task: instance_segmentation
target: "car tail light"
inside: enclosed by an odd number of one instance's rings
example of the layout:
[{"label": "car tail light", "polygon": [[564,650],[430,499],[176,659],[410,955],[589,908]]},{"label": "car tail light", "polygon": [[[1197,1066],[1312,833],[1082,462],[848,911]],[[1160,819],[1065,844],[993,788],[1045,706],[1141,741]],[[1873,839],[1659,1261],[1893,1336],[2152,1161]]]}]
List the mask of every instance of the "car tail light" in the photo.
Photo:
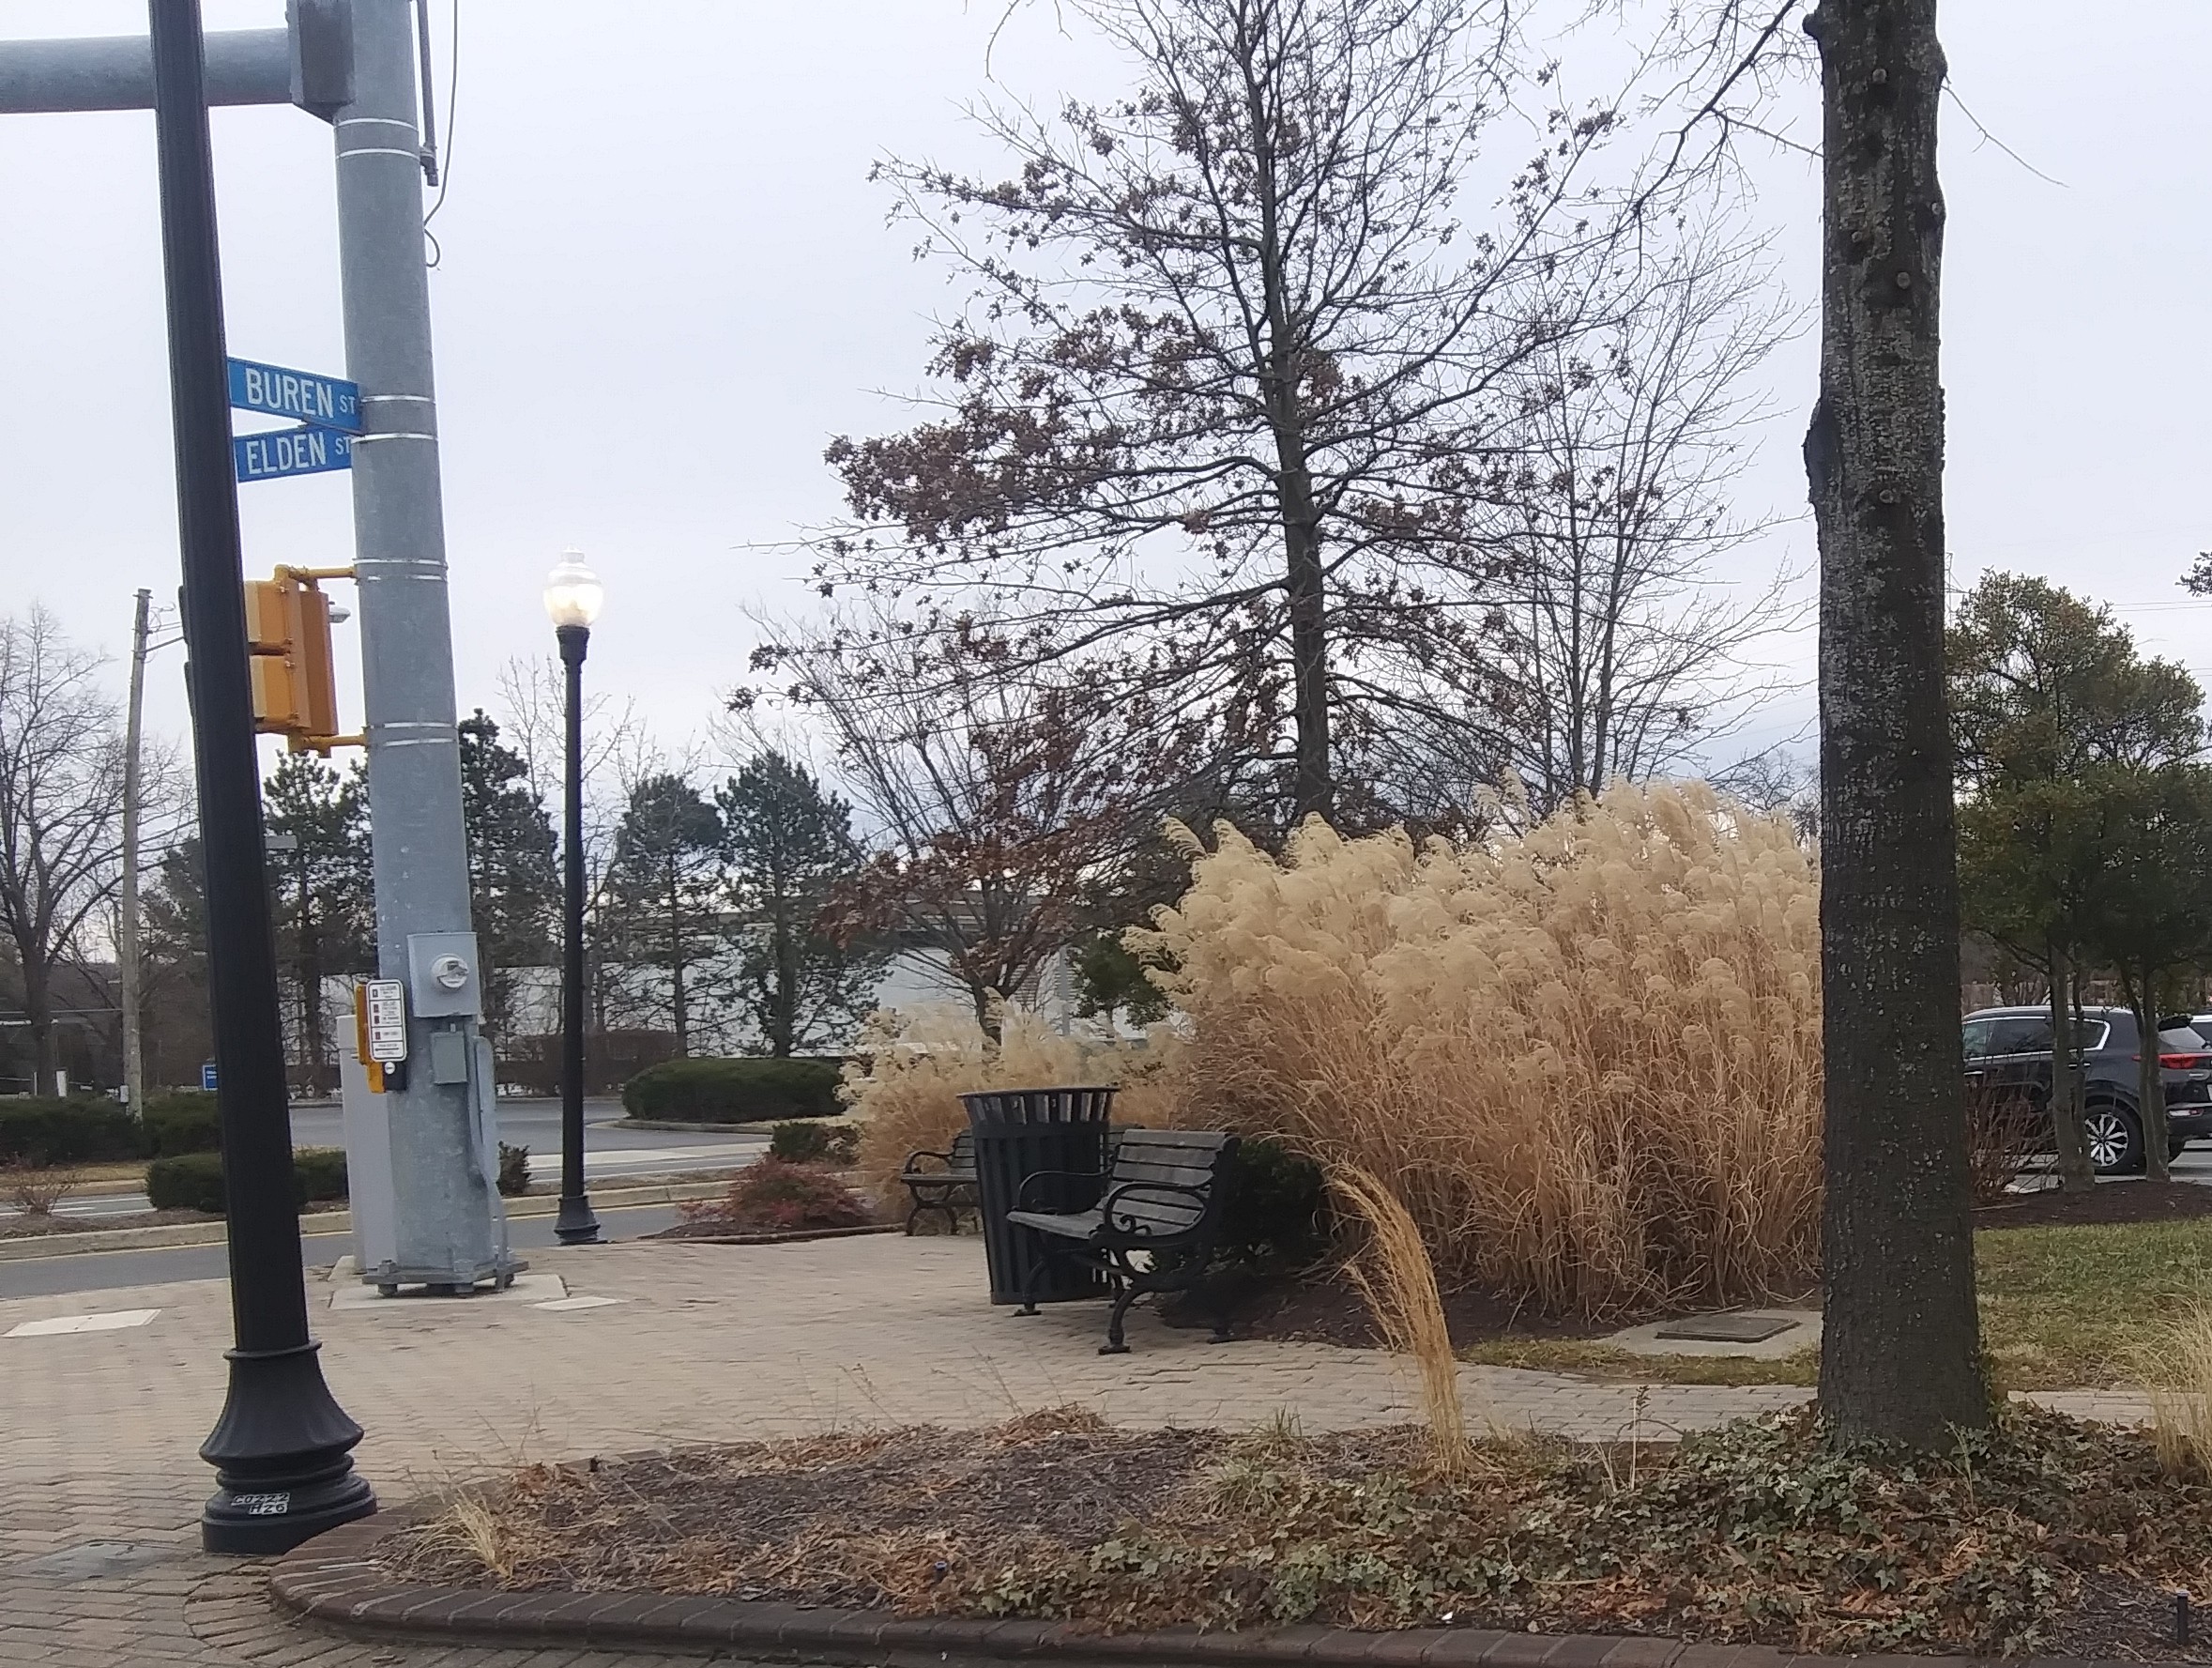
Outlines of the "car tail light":
[{"label": "car tail light", "polygon": [[2212,1056],[2197,1053],[2172,1053],[2159,1055],[2159,1063],[2162,1068],[2184,1070],[2204,1069]]}]

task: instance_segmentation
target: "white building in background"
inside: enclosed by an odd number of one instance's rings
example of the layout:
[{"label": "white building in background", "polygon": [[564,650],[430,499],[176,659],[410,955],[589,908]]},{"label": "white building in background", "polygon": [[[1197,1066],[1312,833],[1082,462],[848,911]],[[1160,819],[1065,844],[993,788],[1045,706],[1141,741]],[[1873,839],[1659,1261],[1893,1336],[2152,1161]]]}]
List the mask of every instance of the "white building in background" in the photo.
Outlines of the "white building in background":
[{"label": "white building in background", "polygon": [[[736,1055],[761,1050],[763,1040],[723,996],[735,982],[734,961],[716,957],[700,962],[686,978],[699,997],[689,1022],[693,1055]],[[938,950],[916,948],[899,952],[889,962],[873,996],[873,1007],[908,1010],[926,1005],[966,1009],[971,1002],[966,987],[952,977],[947,957]],[[559,1029],[559,967],[542,966],[511,970],[511,1033],[517,1037],[552,1035]],[[1065,1033],[1077,1022],[1073,961],[1063,950],[1053,954],[1031,987],[1014,994],[1014,1004],[1034,1013]],[[330,1059],[353,1045],[353,975],[327,977],[324,1008],[329,1032]],[[666,975],[617,968],[607,970],[627,987],[629,1006],[659,1007],[666,992]],[[609,1014],[610,1024],[617,1029],[630,1028],[622,1015]],[[640,979],[658,980],[661,988],[639,987]]]}]

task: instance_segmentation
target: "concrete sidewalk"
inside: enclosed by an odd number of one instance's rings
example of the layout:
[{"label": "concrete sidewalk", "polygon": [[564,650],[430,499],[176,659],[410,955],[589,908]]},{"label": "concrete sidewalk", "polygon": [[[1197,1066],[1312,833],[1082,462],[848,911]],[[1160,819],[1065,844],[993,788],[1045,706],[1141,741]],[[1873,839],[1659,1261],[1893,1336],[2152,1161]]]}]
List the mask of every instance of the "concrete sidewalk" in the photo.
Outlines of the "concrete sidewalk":
[{"label": "concrete sidewalk", "polygon": [[[973,1424],[1077,1401],[1121,1424],[1249,1427],[1291,1409],[1308,1431],[1399,1422],[1413,1416],[1413,1385],[1382,1355],[1317,1344],[1210,1343],[1136,1313],[1128,1356],[1097,1356],[1103,1305],[1063,1306],[1029,1320],[989,1306],[977,1240],[885,1236],[751,1247],[639,1244],[533,1253],[533,1268],[566,1282],[565,1307],[425,1301],[331,1309],[328,1283],[313,1288],[313,1322],[333,1391],[368,1433],[357,1460],[389,1505],[525,1461],[910,1422]],[[350,1644],[282,1623],[263,1606],[254,1568],[199,1554],[196,1517],[212,1475],[193,1454],[220,1409],[229,1324],[227,1287],[202,1282],[0,1303],[0,1663],[105,1668],[143,1662],[475,1668],[659,1660]],[[1801,1400],[1808,1392],[1788,1387],[1633,1386],[1502,1369],[1466,1368],[1463,1381],[1476,1417],[1585,1438],[1655,1437]],[[2047,1399],[2093,1417],[2141,1417],[2138,1398],[2088,1394]],[[91,1311],[137,1320],[111,1330],[8,1332]]]}]

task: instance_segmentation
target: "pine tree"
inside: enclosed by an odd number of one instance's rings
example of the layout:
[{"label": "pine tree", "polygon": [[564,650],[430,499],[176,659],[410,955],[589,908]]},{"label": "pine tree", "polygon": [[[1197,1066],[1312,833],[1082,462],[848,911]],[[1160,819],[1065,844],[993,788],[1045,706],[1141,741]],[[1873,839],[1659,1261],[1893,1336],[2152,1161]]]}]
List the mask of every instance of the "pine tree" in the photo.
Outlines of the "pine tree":
[{"label": "pine tree", "polygon": [[834,886],[860,865],[860,851],[850,831],[850,805],[841,798],[825,793],[811,772],[772,749],[751,760],[715,795],[725,831],[730,895],[744,926],[737,973],[738,998],[770,1054],[781,1057],[834,1045],[847,1036],[869,1007],[888,956],[862,941],[846,945],[822,931],[821,920]]},{"label": "pine tree", "polygon": [[513,1025],[516,969],[547,965],[556,957],[560,888],[555,833],[542,801],[531,787],[525,758],[499,742],[499,726],[481,709],[458,726],[472,917],[483,970],[484,1026],[496,1037],[507,1037]]},{"label": "pine tree", "polygon": [[317,1093],[328,1089],[334,1070],[324,998],[324,980],[330,975],[370,972],[374,965],[374,923],[365,772],[358,763],[344,776],[317,757],[306,753],[286,755],[262,788],[268,833],[291,837],[291,849],[272,851],[269,868],[279,953],[297,992],[301,1024],[293,1049]]},{"label": "pine tree", "polygon": [[725,888],[723,870],[724,832],[718,809],[680,775],[665,773],[645,778],[633,788],[618,828],[607,890],[605,921],[609,960],[620,967],[628,987],[626,1005],[648,1022],[664,1021],[673,1033],[678,1057],[689,1055],[694,1020],[700,1017],[703,997],[694,985],[698,964],[711,956],[721,944],[719,908]]}]

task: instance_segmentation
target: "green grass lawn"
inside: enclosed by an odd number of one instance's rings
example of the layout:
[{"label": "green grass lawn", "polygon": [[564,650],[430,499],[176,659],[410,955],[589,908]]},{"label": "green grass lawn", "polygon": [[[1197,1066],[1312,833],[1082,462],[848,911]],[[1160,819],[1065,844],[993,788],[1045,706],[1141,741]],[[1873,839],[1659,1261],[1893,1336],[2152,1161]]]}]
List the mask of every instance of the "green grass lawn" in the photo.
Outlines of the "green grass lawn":
[{"label": "green grass lawn", "polygon": [[[2212,1218],[2165,1222],[2007,1229],[1977,1232],[1976,1249],[1983,1340],[2005,1390],[2096,1387],[2137,1382],[2137,1362],[2195,1303],[2212,1303]],[[1469,1361],[1610,1378],[1715,1385],[1813,1385],[1818,1375],[1818,1349],[1801,1350],[1780,1359],[1637,1354],[1586,1339],[1507,1339],[1475,1344],[1462,1353]]]},{"label": "green grass lawn", "polygon": [[1976,1250],[1984,1341],[2006,1388],[2056,1388],[2133,1382],[2136,1362],[2146,1349],[2156,1349],[2164,1331],[2198,1302],[2212,1302],[2212,1221],[2201,1219],[2117,1225],[2024,1228],[1977,1232]]}]

